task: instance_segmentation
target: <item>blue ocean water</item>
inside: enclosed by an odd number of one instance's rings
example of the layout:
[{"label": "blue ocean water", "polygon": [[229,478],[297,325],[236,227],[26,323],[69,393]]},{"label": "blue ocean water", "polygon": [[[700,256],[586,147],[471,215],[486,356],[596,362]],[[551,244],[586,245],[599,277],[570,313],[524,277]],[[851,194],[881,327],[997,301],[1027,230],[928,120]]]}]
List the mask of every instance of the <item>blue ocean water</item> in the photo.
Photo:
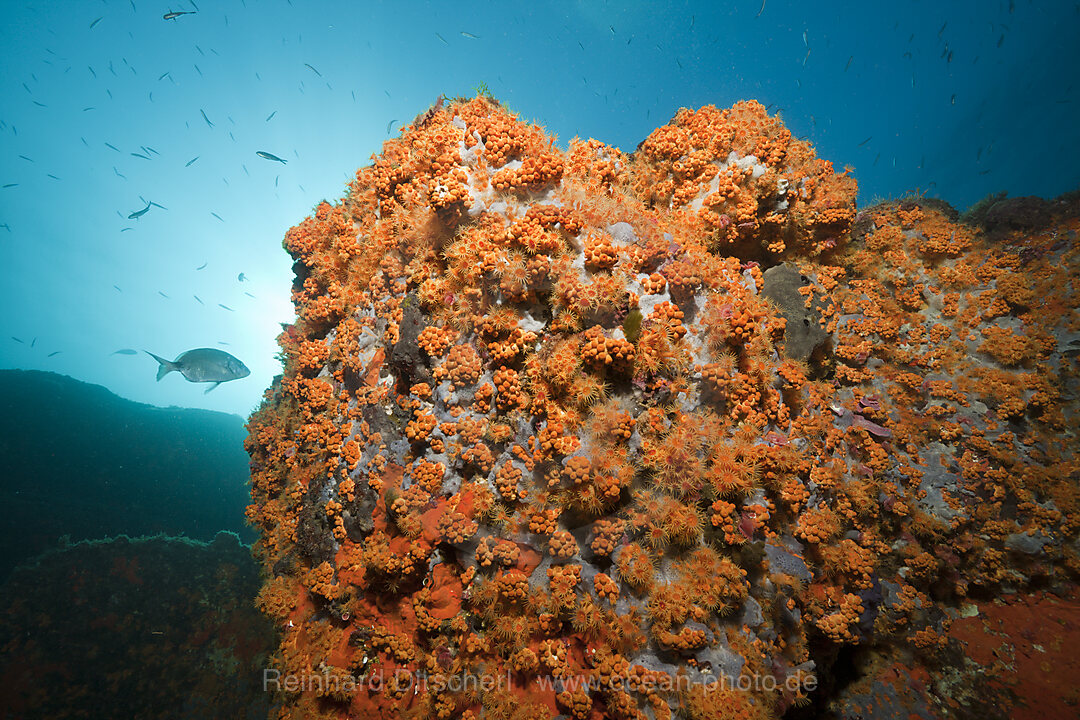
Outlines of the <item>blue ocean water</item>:
[{"label": "blue ocean water", "polygon": [[[919,191],[964,208],[991,192],[1050,196],[1077,188],[1080,172],[1077,90],[1079,3],[1024,0],[969,2],[646,2],[422,3],[402,2],[64,0],[49,2],[5,2],[0,45],[0,264],[4,270],[0,367],[51,370],[104,386],[136,401],[248,413],[279,370],[274,339],[281,323],[291,319],[289,258],[279,246],[284,232],[323,199],[340,198],[345,183],[384,140],[440,96],[473,95],[480,86],[563,140],[592,136],[628,151],[680,108],[757,98],[838,167],[851,166],[860,184],[860,203]],[[253,372],[208,394],[174,373],[155,383],[156,363],[141,350],[171,357],[194,347],[217,347],[240,357]]]}]

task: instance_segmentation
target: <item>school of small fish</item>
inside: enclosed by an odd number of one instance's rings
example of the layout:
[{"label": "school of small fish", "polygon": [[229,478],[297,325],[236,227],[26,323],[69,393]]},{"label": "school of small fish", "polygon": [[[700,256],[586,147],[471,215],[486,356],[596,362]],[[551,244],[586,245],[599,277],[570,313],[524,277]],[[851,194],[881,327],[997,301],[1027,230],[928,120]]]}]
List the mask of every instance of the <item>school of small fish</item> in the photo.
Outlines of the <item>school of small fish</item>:
[{"label": "school of small fish", "polygon": [[[139,205],[135,205],[134,198],[127,198],[126,211],[116,210],[121,220],[136,221],[118,228],[120,233],[131,232],[142,222],[155,223],[159,213],[150,214],[152,209],[167,210],[166,206],[138,195]],[[199,8],[193,0],[188,0],[191,9],[169,9],[161,15],[162,20],[170,24],[197,25],[202,19]],[[946,19],[937,31],[936,40],[944,68],[952,67],[957,51],[950,44],[947,32],[949,23]],[[808,26],[801,28],[802,51],[801,65],[806,68],[813,52],[812,40],[821,40],[826,47],[831,41]],[[227,120],[227,125],[235,125],[232,117],[221,118],[225,113],[200,107],[197,113],[207,128],[220,132],[220,125]],[[127,155],[149,163],[161,161],[162,153],[149,145],[139,145],[134,149],[127,150]],[[1003,47],[1009,28],[1007,24],[990,22],[989,29],[991,40],[998,49]],[[251,150],[260,159],[287,167],[289,160],[268,150]],[[611,39],[630,44],[634,38],[633,34],[618,31],[613,23],[607,26]],[[858,74],[864,66],[859,64],[855,54],[848,54],[842,71],[846,73],[853,68]],[[458,30],[458,36],[469,43],[485,41],[483,36],[466,30]],[[313,64],[304,61],[303,66],[310,72],[309,79],[317,78],[325,81],[323,73]],[[976,164],[982,163],[985,156],[992,152],[993,143],[988,146],[980,146],[975,155]],[[93,17],[86,27],[91,32],[103,22],[108,23],[108,14]],[[175,82],[171,69],[166,69],[157,76],[157,82]],[[434,32],[434,38],[440,44],[449,46],[451,42],[441,32]],[[767,11],[767,0],[762,1],[753,19],[761,18]],[[221,223],[226,223],[225,218],[214,210],[207,208],[205,212]],[[194,155],[183,164],[183,168],[190,168],[200,160],[201,155]],[[857,148],[872,147],[873,136],[869,136],[857,144]],[[903,52],[903,59],[914,63],[916,58],[913,49]],[[104,142],[105,147],[121,155],[125,154],[124,150],[109,142]],[[19,188],[19,181],[0,184],[0,190]],[[399,120],[393,119],[386,124],[386,134],[390,135]],[[107,70],[116,77],[120,68],[109,60]],[[957,106],[959,93],[952,93],[947,100],[950,106]],[[136,71],[125,58],[121,60],[125,70],[137,75]],[[680,71],[685,69],[681,58],[673,55],[672,59]],[[277,116],[278,110],[274,109],[264,119],[268,124]],[[113,174],[123,180],[128,178],[114,165]],[[235,308],[223,303],[215,303],[223,310],[233,312]],[[95,80],[99,75],[92,65],[86,68]],[[192,294],[193,300],[201,306],[207,305],[198,295]],[[25,163],[34,163],[34,159],[25,155],[17,155]],[[912,90],[916,88],[916,72],[910,73]],[[690,16],[689,29],[693,32],[697,16]],[[168,300],[172,296],[159,289],[157,295]],[[917,34],[913,33],[907,38],[909,46],[915,42]],[[48,172],[47,177],[60,182],[61,176]],[[135,354],[132,350],[122,349],[112,354]],[[872,164],[877,165],[882,153],[876,151]],[[586,44],[577,39],[576,44],[582,51],[586,51]],[[199,45],[194,45],[200,56],[208,55]],[[92,112],[97,109],[93,106],[82,107],[82,112]],[[12,232],[9,223],[0,223],[0,228]],[[239,283],[248,280],[242,271],[237,278]],[[1007,13],[1013,14],[1015,5],[1010,0]],[[34,99],[34,104],[44,108],[49,105]],[[202,71],[197,64],[193,64],[194,70],[202,77]],[[11,336],[14,342],[25,344],[19,337]],[[58,350],[50,353],[47,357],[54,357],[62,352]],[[195,269],[200,271],[208,266],[205,262]],[[22,87],[32,94],[31,88],[24,82]],[[246,165],[241,165],[244,173],[250,175]],[[149,101],[153,103],[153,91],[148,93]],[[589,85],[587,77],[581,77],[585,86]],[[662,51],[661,43],[655,43],[656,49]],[[816,127],[818,122],[811,116],[812,124]],[[983,169],[980,174],[987,174],[991,169]],[[280,179],[279,175],[274,180],[276,188]],[[230,138],[236,142],[236,137],[229,131]],[[123,292],[118,285],[113,285],[118,292]],[[89,147],[87,140],[82,138],[83,144]],[[253,293],[245,292],[247,296],[254,298]],[[796,82],[801,88],[801,80],[796,78]],[[305,88],[301,80],[300,93]],[[776,108],[774,112],[781,113],[782,108]],[[110,99],[113,94],[106,88]],[[0,122],[0,129],[4,129],[4,123]],[[975,56],[972,62],[977,62],[979,58]],[[480,85],[486,93],[486,85]],[[210,48],[209,53],[218,54]],[[599,97],[600,91],[593,89]],[[895,156],[891,162],[896,165]],[[35,340],[27,347],[33,347]],[[389,91],[384,91],[389,99]],[[229,180],[222,178],[227,185]]]}]

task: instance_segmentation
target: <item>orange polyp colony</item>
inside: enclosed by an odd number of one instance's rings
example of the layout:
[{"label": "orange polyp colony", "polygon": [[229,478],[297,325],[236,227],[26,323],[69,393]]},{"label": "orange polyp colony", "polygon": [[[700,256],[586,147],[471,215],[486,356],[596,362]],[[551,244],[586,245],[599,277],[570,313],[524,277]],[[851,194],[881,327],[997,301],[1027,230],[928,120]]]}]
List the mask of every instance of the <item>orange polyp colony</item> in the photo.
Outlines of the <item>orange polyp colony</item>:
[{"label": "orange polyp colony", "polygon": [[[567,152],[487,98],[440,104],[408,126],[354,179],[340,203],[323,203],[284,238],[299,273],[293,294],[299,320],[279,336],[286,370],[251,421],[252,503],[248,510],[268,576],[260,602],[285,631],[275,663],[285,674],[355,676],[359,685],[282,694],[280,717],[614,717],[770,717],[809,692],[815,665],[825,673],[838,645],[886,645],[933,658],[950,616],[967,596],[1077,575],[1080,502],[1075,483],[1076,353],[1080,332],[1074,289],[1076,219],[1059,218],[1050,230],[991,242],[922,198],[855,213],[855,180],[820,159],[757,102],[681,111],[628,156],[595,140],[573,140]],[[738,677],[800,667],[804,684],[788,693],[730,686]],[[496,686],[458,689],[431,680],[440,674],[492,678]],[[810,328],[822,334],[804,353],[795,346]],[[364,685],[376,669],[400,681]]]}]

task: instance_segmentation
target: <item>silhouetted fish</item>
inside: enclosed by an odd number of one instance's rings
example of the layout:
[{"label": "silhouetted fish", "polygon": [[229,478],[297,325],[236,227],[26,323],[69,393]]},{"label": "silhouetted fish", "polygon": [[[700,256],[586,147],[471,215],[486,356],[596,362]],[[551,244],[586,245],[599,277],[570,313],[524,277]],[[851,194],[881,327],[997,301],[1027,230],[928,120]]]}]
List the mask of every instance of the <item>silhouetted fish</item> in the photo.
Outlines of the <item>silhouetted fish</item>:
[{"label": "silhouetted fish", "polygon": [[190,382],[214,383],[204,392],[208,392],[223,382],[239,379],[249,375],[250,371],[241,361],[230,354],[220,350],[211,348],[198,348],[181,353],[173,362],[148,352],[159,364],[156,378],[159,382],[164,376],[173,371],[178,371]]},{"label": "silhouetted fish", "polygon": [[149,210],[153,203],[148,202],[146,207],[142,210],[133,212],[129,214],[128,219],[138,219],[142,216],[146,214]]},{"label": "silhouetted fish", "polygon": [[188,14],[197,14],[193,11],[171,11],[163,14],[163,19],[168,20],[173,20],[181,16]]},{"label": "silhouetted fish", "polygon": [[137,351],[133,349],[123,348],[124,349],[119,349],[110,354],[113,355],[120,354],[123,355],[136,355]]},{"label": "silhouetted fish", "polygon": [[281,158],[268,152],[262,151],[256,151],[256,155],[260,157],[271,161],[275,161],[279,162],[283,164],[287,164],[287,160]]}]

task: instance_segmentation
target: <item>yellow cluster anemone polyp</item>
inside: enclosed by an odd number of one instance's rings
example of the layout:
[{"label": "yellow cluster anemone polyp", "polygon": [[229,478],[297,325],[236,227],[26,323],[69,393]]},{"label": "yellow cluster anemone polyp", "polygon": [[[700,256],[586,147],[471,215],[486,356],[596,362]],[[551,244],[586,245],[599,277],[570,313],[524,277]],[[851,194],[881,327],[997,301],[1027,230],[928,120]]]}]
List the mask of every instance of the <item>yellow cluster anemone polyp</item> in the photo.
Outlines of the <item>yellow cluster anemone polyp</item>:
[{"label": "yellow cluster anemone polyp", "polygon": [[279,336],[285,370],[250,421],[252,521],[282,637],[274,665],[298,684],[279,698],[280,717],[542,718],[564,713],[580,718],[775,717],[809,694],[842,643],[932,652],[948,618],[968,595],[1076,577],[1080,498],[1075,488],[1077,395],[1076,221],[1058,217],[1053,228],[992,243],[920,197],[856,212],[854,178],[834,170],[756,102],[681,111],[628,155],[595,140],[572,140],[567,150],[487,97],[441,102],[389,140],[336,203],[323,203],[284,238],[298,270],[293,292],[298,320]]}]

